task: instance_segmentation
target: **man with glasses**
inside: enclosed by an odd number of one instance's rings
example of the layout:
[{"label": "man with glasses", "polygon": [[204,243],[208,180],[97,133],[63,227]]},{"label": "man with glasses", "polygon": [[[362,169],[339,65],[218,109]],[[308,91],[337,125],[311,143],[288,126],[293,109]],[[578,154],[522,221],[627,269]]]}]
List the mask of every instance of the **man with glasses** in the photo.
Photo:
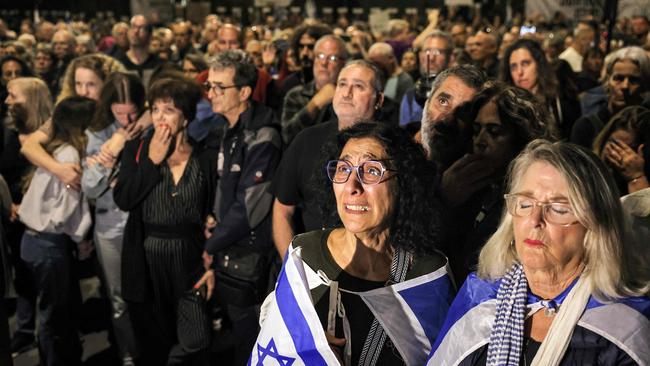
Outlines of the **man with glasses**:
[{"label": "man with glasses", "polygon": [[[450,56],[453,49],[453,42],[451,37],[448,33],[440,31],[434,31],[425,37],[422,43],[422,47],[418,53],[420,68],[420,79],[416,84],[416,88],[407,91],[401,100],[400,113],[400,125],[405,125],[414,122],[420,121],[422,117],[422,109],[424,102],[422,96],[426,99],[429,94],[431,79],[434,78],[448,67]],[[415,89],[420,87],[420,91]]]},{"label": "man with glasses", "polygon": [[327,121],[333,117],[330,106],[334,96],[335,84],[340,71],[348,57],[348,52],[344,41],[339,37],[332,35],[325,35],[315,43],[314,52],[313,80],[305,85],[300,85],[290,90],[284,100],[281,122],[284,143],[289,144],[298,133],[305,128]]},{"label": "man with glasses", "polygon": [[[204,261],[206,267],[212,266],[212,257],[220,252],[226,252],[234,245],[243,250],[264,255],[272,251],[270,211],[273,197],[268,189],[280,159],[281,149],[281,140],[278,123],[271,109],[250,99],[257,79],[257,71],[250,57],[243,50],[228,50],[217,54],[210,62],[208,81],[204,84],[214,112],[223,116],[227,122],[225,126],[208,137],[207,143],[219,146],[217,166],[218,180],[213,212],[214,220],[207,221]],[[242,305],[231,303],[232,299],[220,298],[225,310],[232,323],[236,347],[234,359],[231,364],[244,365],[258,333],[257,304]]]},{"label": "man with glasses", "polygon": [[383,74],[375,65],[364,60],[355,60],[347,63],[339,74],[332,103],[335,116],[328,122],[309,127],[299,133],[284,154],[271,188],[275,196],[273,208],[273,239],[280,255],[284,256],[291,240],[295,234],[319,229],[323,227],[322,219],[312,181],[313,175],[323,173],[320,157],[321,147],[333,139],[339,131],[361,121],[370,120],[380,112],[384,101],[383,89],[385,82]]},{"label": "man with glasses", "polygon": [[138,14],[131,18],[129,27],[127,33],[129,44],[128,50],[124,53],[117,55],[115,59],[120,60],[127,70],[136,71],[145,86],[149,85],[150,78],[155,69],[164,63],[157,55],[149,53],[149,46],[152,28],[147,18],[143,15]]}]

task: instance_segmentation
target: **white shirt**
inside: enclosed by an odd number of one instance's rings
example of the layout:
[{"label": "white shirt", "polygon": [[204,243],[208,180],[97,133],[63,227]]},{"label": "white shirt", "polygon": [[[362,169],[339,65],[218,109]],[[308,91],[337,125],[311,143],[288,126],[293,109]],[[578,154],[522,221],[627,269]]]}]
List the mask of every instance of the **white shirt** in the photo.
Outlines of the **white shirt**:
[{"label": "white shirt", "polygon": [[[69,188],[54,175],[41,168],[37,168],[21,203],[18,213],[22,222],[31,229],[40,232],[69,235],[73,241],[78,242],[82,241],[90,228],[92,223],[88,202],[82,192]],[[70,145],[65,144],[54,151],[53,156],[57,161],[64,163],[78,163],[80,159],[77,151]]]},{"label": "white shirt", "polygon": [[575,73],[578,73],[582,71],[583,56],[572,47],[569,47],[559,55],[559,58],[568,62]]}]

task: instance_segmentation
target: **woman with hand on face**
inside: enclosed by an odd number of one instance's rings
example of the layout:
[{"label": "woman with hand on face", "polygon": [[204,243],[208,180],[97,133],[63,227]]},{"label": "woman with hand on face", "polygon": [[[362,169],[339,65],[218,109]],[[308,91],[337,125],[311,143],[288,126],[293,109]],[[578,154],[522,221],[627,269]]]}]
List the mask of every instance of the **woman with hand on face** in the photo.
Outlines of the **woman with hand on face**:
[{"label": "woman with hand on face", "polygon": [[443,329],[437,339],[429,365],[635,365],[650,364],[650,301],[646,296],[650,288],[650,275],[647,245],[636,247],[628,237],[629,230],[624,219],[616,186],[602,161],[590,151],[570,143],[534,140],[510,165],[504,211],[498,229],[481,250],[478,271],[469,276],[453,303]]},{"label": "woman with hand on face", "polygon": [[113,198],[113,188],[119,168],[119,157],[126,142],[137,138],[139,134],[135,122],[144,109],[145,89],[136,75],[117,72],[108,76],[100,94],[99,103],[92,122],[86,133],[88,140],[81,184],[83,192],[91,199],[95,200],[95,222],[94,242],[103,271],[112,308],[112,321],[121,358],[125,365],[133,362],[132,358],[137,356],[135,337],[131,323],[127,304],[121,296],[121,255],[124,230],[128,214],[117,207]]},{"label": "woman with hand on face", "polygon": [[648,179],[650,172],[650,149],[646,147],[650,140],[650,109],[638,106],[624,108],[611,119],[596,138],[594,145],[594,152],[607,164],[611,171],[622,195],[639,191],[650,187]]},{"label": "woman with hand on face", "polygon": [[[466,277],[476,266],[479,252],[481,247],[498,226],[502,205],[501,197],[504,192],[504,179],[508,165],[517,154],[531,141],[537,138],[553,135],[553,126],[548,124],[546,111],[530,92],[499,82],[489,83],[476,95],[472,101],[460,107],[455,114],[461,123],[471,126],[472,134],[472,151],[459,159],[443,174],[441,189],[442,195],[448,204],[449,209],[445,217],[450,235],[449,246],[443,249],[448,256],[454,277],[459,285],[463,283]],[[462,202],[458,205],[454,205],[450,202]]]},{"label": "woman with hand on face", "polygon": [[128,301],[144,304],[151,302],[153,321],[144,322],[149,332],[142,340],[144,364],[181,363],[204,365],[208,362],[209,333],[197,343],[184,338],[188,332],[181,333],[178,329],[190,329],[189,335],[205,330],[209,325],[205,308],[198,309],[189,316],[179,313],[182,308],[181,303],[192,289],[206,288],[205,297],[210,298],[214,284],[214,275],[212,270],[203,266],[202,256],[204,240],[202,226],[212,209],[216,179],[217,151],[203,149],[190,141],[186,132],[187,124],[195,118],[197,104],[202,95],[201,87],[191,80],[164,78],[152,84],[149,95],[154,131],[148,137],[128,141],[122,153],[120,171],[113,192],[115,202],[120,209],[129,212],[122,250],[122,297]]},{"label": "woman with hand on face", "polygon": [[[66,98],[73,96],[86,97],[98,101],[105,79],[113,71],[126,71],[123,65],[111,57],[101,54],[92,54],[73,59],[68,66],[63,78],[61,91],[56,99],[57,103]],[[62,163],[58,162],[44,150],[43,146],[47,140],[50,128],[50,123],[46,123],[40,128],[31,134],[25,141],[22,147],[21,152],[31,163],[52,173],[65,184],[76,190],[80,189],[81,168],[80,164]]]}]

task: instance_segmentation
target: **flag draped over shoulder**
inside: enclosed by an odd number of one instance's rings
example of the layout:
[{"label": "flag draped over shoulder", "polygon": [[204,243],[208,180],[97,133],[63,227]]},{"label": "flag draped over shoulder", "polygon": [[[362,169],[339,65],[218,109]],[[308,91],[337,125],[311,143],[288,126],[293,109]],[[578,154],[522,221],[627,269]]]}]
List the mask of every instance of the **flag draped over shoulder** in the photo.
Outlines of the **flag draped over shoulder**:
[{"label": "flag draped over shoulder", "polygon": [[[450,309],[446,320],[433,347],[427,366],[452,366],[457,365],[474,352],[489,343],[490,334],[495,318],[497,303],[496,296],[502,280],[491,281],[479,278],[475,273],[471,273],[459,291]],[[646,297],[631,297],[618,299],[607,303],[602,303],[592,296],[589,300],[584,311],[577,324],[582,327],[615,344],[633,360],[641,365],[650,365],[650,300]],[[542,308],[541,299],[529,292],[526,302],[528,315],[531,315]],[[564,292],[554,299],[560,306],[571,289],[576,284],[575,280]]]},{"label": "flag draped over shoulder", "polygon": [[[249,365],[339,365],[338,360],[328,345],[322,325],[312,304],[310,290],[320,285],[330,285],[329,280],[315,272],[301,260],[299,248],[290,251],[277,282],[276,289],[265,303],[263,311],[263,324],[249,361]],[[435,271],[394,285],[363,292],[352,292],[362,298],[402,356],[407,365],[423,365],[426,361],[437,335],[441,328],[454,293],[453,287],[445,266]]]},{"label": "flag draped over shoulder", "polygon": [[278,279],[275,290],[269,302],[265,305],[267,314],[248,363],[249,366],[262,365],[272,365],[293,366],[304,365],[313,366],[330,365],[340,365],[335,355],[329,346],[317,314],[313,306],[311,297],[302,260],[299,255],[299,250],[294,250],[288,255]]}]

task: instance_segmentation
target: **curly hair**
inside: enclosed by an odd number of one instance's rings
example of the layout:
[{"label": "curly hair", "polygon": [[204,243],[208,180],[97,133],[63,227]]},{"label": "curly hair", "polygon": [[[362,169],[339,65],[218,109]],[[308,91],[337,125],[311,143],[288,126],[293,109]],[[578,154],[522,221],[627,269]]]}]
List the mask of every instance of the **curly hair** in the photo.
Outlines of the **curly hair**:
[{"label": "curly hair", "polygon": [[496,102],[499,118],[502,125],[513,131],[513,145],[515,154],[522,150],[531,141],[538,138],[544,138],[550,140],[557,140],[557,133],[554,125],[550,123],[550,119],[547,110],[539,102],[532,93],[526,90],[499,82],[489,82],[474,98],[471,102],[459,107],[454,116],[470,125],[475,121],[480,109],[491,101]]},{"label": "curly hair", "polygon": [[298,27],[294,30],[293,35],[290,41],[290,47],[293,51],[294,58],[297,63],[301,62],[297,58],[299,54],[300,48],[300,40],[305,33],[312,38],[316,40],[320,39],[322,36],[333,33],[332,29],[328,25],[320,23],[315,24],[304,24]]},{"label": "curly hair", "polygon": [[63,79],[61,92],[57,98],[57,104],[64,99],[72,96],[76,96],[75,83],[75,73],[78,68],[85,68],[91,70],[103,81],[113,72],[126,72],[126,70],[122,63],[111,57],[100,53],[96,53],[79,57],[72,60],[66,69]]},{"label": "curly hair", "polygon": [[388,157],[387,164],[389,169],[396,171],[396,189],[390,191],[395,195],[395,206],[389,221],[389,235],[387,241],[393,248],[399,247],[418,255],[429,254],[441,247],[444,237],[440,210],[441,204],[436,195],[437,173],[434,165],[426,160],[424,151],[420,144],[415,143],[406,131],[398,127],[371,121],[358,123],[351,127],[339,132],[335,140],[323,146],[321,155],[322,159],[321,170],[313,178],[317,197],[326,227],[334,227],[342,225],[336,210],[336,199],[333,192],[332,185],[324,169],[325,162],[338,159],[345,145],[352,139],[369,138],[374,139],[382,145]]}]

